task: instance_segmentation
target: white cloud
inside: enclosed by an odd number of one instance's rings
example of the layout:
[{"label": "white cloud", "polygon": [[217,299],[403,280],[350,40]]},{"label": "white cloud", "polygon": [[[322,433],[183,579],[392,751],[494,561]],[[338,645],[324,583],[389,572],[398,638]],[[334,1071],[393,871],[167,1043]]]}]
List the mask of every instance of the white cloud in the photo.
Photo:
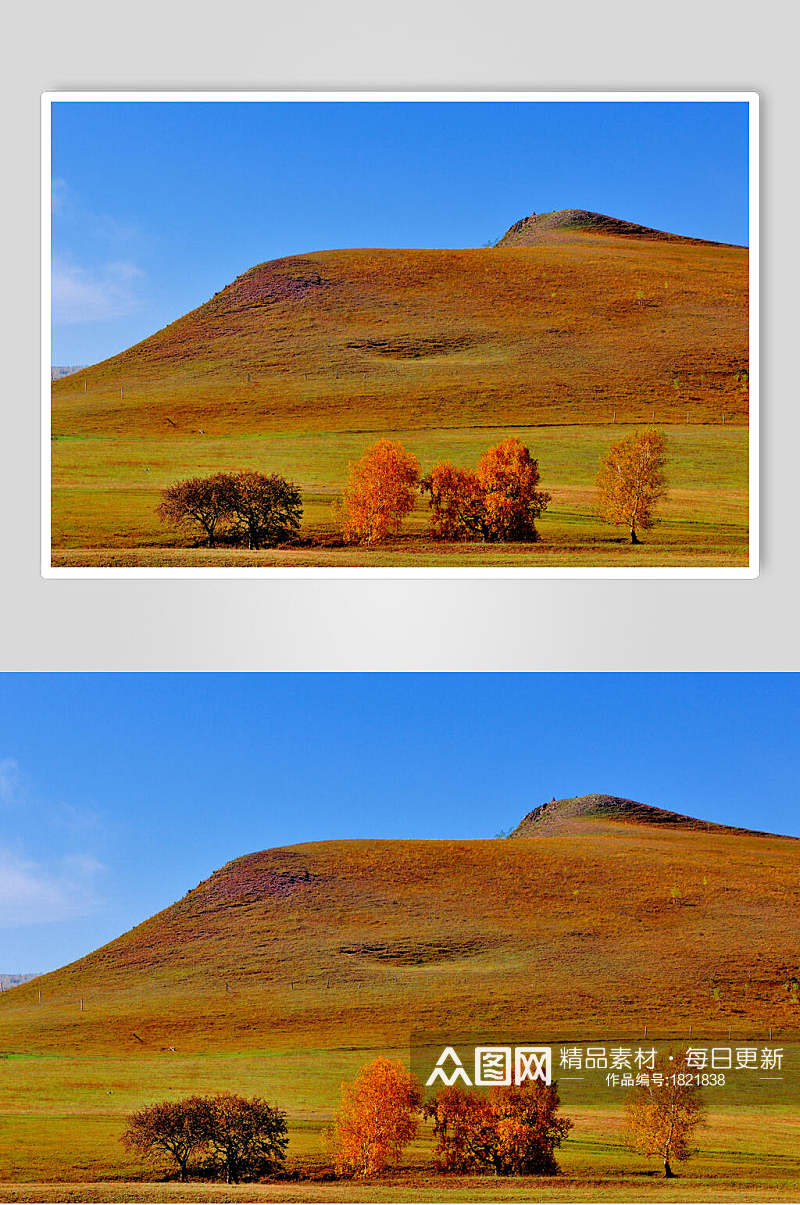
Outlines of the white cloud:
[{"label": "white cloud", "polygon": [[43,832],[65,832],[73,835],[91,832],[101,832],[105,826],[102,812],[87,806],[60,801],[51,802],[36,797],[27,784],[16,760],[11,757],[0,757],[0,807],[6,807],[9,817],[15,814],[15,822],[19,828],[20,816],[40,837]]},{"label": "white cloud", "polygon": [[42,864],[21,857],[9,851],[0,850],[0,928],[61,921],[87,915],[94,911],[98,903],[95,891],[95,880],[105,867],[90,855],[73,855],[62,858],[52,870]]},{"label": "white cloud", "polygon": [[78,806],[60,801],[48,807],[48,818],[54,830],[61,830],[72,835],[101,832],[104,828],[104,820],[101,812],[88,807]]},{"label": "white cloud", "polygon": [[95,240],[99,240],[111,244],[131,243],[143,239],[143,229],[135,219],[117,217],[107,213],[98,213],[87,207],[63,177],[52,177],[51,182],[51,216],[60,228],[81,229]]},{"label": "white cloud", "polygon": [[143,238],[143,233],[138,223],[119,219],[107,214],[88,215],[94,236],[112,244],[141,242]]},{"label": "white cloud", "polygon": [[15,801],[19,790],[20,780],[19,770],[17,762],[11,758],[0,759],[0,803],[11,803]]},{"label": "white cloud", "polygon": [[[100,815],[71,804],[40,801],[31,793],[15,758],[0,758],[0,806],[2,810],[5,846],[0,848],[0,928],[67,920],[94,912],[99,902],[95,892],[96,879],[106,869],[91,853],[70,851],[64,841],[88,843],[102,827]],[[32,846],[39,851],[39,860],[29,852]]]},{"label": "white cloud", "polygon": [[52,316],[55,323],[67,324],[102,321],[127,315],[137,309],[141,303],[135,286],[146,274],[132,261],[114,261],[95,269],[86,269],[63,257],[54,256],[52,263]]},{"label": "white cloud", "polygon": [[[52,319],[55,324],[72,324],[104,321],[125,316],[137,310],[143,303],[139,287],[146,274],[131,257],[142,254],[144,240],[139,226],[133,221],[93,211],[85,206],[62,176],[51,179],[51,208],[54,224],[51,270],[52,284]],[[73,237],[80,235],[81,252],[76,255]],[[91,266],[86,265],[87,246]]]},{"label": "white cloud", "polygon": [[106,271],[114,276],[120,281],[128,281],[143,278],[145,274],[137,265],[129,261],[116,261],[106,265]]},{"label": "white cloud", "polygon": [[51,210],[54,217],[61,217],[66,213],[70,204],[70,191],[66,181],[63,177],[56,177],[51,180]]}]

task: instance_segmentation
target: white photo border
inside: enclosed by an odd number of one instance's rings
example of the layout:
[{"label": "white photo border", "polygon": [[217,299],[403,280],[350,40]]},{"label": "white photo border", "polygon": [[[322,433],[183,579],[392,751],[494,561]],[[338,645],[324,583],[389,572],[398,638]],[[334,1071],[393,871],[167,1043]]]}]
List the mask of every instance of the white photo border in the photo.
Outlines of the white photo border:
[{"label": "white photo border", "polygon": [[[46,578],[168,578],[221,579],[353,578],[576,579],[753,579],[759,576],[759,96],[755,90],[731,91],[431,91],[315,91],[49,91],[42,93],[41,116],[41,577]],[[748,566],[727,568],[705,567],[580,568],[558,567],[293,567],[64,567],[52,565],[51,524],[51,105],[71,102],[131,103],[172,102],[256,103],[273,102],[476,102],[489,103],[532,102],[695,102],[744,103],[748,104],[749,202],[749,443]]]}]

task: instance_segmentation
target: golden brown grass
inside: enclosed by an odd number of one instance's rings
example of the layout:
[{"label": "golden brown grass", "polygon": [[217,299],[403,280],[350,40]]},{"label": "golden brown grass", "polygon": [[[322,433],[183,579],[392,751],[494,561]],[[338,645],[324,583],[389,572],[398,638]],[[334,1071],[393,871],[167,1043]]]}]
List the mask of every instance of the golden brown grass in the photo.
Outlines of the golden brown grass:
[{"label": "golden brown grass", "polygon": [[654,405],[663,417],[683,418],[688,409],[694,422],[746,418],[748,396],[740,375],[747,367],[747,250],[586,236],[572,245],[454,251],[378,250],[321,252],[258,265],[207,303],[121,355],[53,384],[54,434],[162,435],[202,428],[207,436],[288,430],[320,431],[456,425],[463,426],[606,421],[616,407],[622,419],[647,420]]},{"label": "golden brown grass", "polygon": [[782,986],[795,967],[796,885],[800,844],[788,838],[673,830],[592,820],[583,832],[539,838],[453,842],[360,840],[314,843],[254,854],[231,863],[172,906],[100,950],[59,971],[3,995],[0,1008],[7,1049],[59,1050],[65,1046],[117,1054],[169,1048],[191,1051],[336,1044],[356,1032],[362,1041],[393,1046],[413,1029],[524,1027],[533,1012],[539,1027],[636,1028],[649,1019],[653,1026],[792,1027],[798,1008]]},{"label": "golden brown grass", "polygon": [[458,1176],[450,1178],[416,1173],[394,1174],[373,1182],[340,1181],[331,1183],[285,1182],[240,1185],[127,1182],[73,1183],[0,1183],[0,1200],[8,1202],[320,1202],[526,1202],[535,1201],[674,1202],[795,1202],[800,1191],[800,1178],[794,1170],[788,1175],[759,1169],[743,1181],[740,1168],[733,1166],[723,1175],[686,1174],[678,1183],[664,1184],[661,1180],[639,1174],[497,1179],[493,1177]]}]

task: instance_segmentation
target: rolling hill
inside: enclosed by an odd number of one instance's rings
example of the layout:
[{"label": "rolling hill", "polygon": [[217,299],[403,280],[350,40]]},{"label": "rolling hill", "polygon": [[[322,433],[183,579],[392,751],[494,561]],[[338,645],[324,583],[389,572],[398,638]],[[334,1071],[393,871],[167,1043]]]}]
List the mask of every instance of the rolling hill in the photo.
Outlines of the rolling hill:
[{"label": "rolling hill", "polygon": [[584,211],[570,210],[516,222],[497,247],[461,250],[334,250],[287,257],[252,267],[200,307],[121,354],[52,385],[54,436],[161,433],[165,438],[304,429],[312,431],[522,425],[608,421],[614,408],[629,420],[690,418],[693,423],[746,420],[748,249],[683,238]]},{"label": "rolling hill", "polygon": [[221,868],[172,906],[97,951],[60,970],[8,991],[0,999],[0,1017],[6,1049],[127,1053],[141,1049],[190,1051],[403,1045],[411,1031],[446,1028],[487,1032],[493,1027],[599,1031],[608,1026],[668,1031],[687,1024],[747,1033],[756,1027],[787,1031],[797,1024],[797,997],[785,985],[798,972],[796,886],[800,862],[800,841],[707,823],[613,797],[598,795],[552,802],[530,813],[511,837],[486,840],[340,840],[267,850],[237,859]]}]

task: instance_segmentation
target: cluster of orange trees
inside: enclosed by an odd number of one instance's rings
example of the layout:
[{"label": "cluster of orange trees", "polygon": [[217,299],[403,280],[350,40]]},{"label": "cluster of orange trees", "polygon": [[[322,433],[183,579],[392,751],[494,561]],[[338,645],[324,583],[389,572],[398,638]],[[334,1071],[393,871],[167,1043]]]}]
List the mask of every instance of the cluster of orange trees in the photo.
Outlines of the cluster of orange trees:
[{"label": "cluster of orange trees", "polygon": [[442,1172],[461,1173],[489,1171],[501,1175],[555,1174],[559,1171],[554,1154],[573,1124],[559,1114],[558,1087],[531,1080],[519,1086],[495,1086],[485,1094],[458,1086],[444,1087],[425,1105],[419,1081],[400,1063],[380,1058],[362,1070],[351,1085],[343,1085],[341,1106],[334,1123],[332,1136],[337,1174],[365,1177],[381,1174],[397,1163],[405,1146],[416,1136],[422,1116],[432,1120],[435,1139],[434,1168]]},{"label": "cluster of orange trees", "polygon": [[[497,1175],[553,1175],[559,1172],[555,1154],[574,1124],[561,1114],[557,1085],[529,1079],[518,1085],[494,1086],[485,1093],[458,1085],[444,1086],[426,1103],[419,1080],[400,1062],[381,1057],[363,1067],[351,1083],[342,1084],[340,1105],[329,1132],[333,1171],[337,1176],[357,1178],[377,1177],[398,1165],[407,1146],[417,1137],[423,1119],[431,1122],[434,1143],[433,1166],[437,1172],[460,1174],[488,1172]],[[285,1114],[258,1097],[248,1099],[229,1093],[152,1104],[130,1115],[122,1141],[130,1149],[157,1159],[170,1156],[183,1181],[191,1174],[224,1177],[229,1183],[276,1176],[284,1170],[288,1138]],[[662,1159],[665,1177],[673,1176],[671,1161],[689,1158],[694,1130],[704,1122],[704,1105],[693,1077],[688,1073],[687,1052],[663,1053],[658,1062],[660,1081],[631,1088],[625,1100],[627,1144],[634,1150]]]},{"label": "cluster of orange trees", "polygon": [[418,459],[398,442],[380,439],[351,469],[342,507],[344,537],[352,542],[375,543],[397,532],[403,519],[412,510],[418,490],[429,495],[432,537],[445,540],[479,539],[488,542],[516,540],[532,541],[537,538],[535,522],[550,502],[550,495],[539,489],[539,465],[521,441],[511,438],[483,453],[474,472],[446,462],[438,464],[423,478]]},{"label": "cluster of orange trees", "polygon": [[[342,506],[342,531],[348,541],[371,544],[397,533],[404,518],[412,510],[418,489],[429,496],[431,536],[440,540],[527,541],[537,540],[536,521],[548,506],[552,496],[539,488],[539,464],[521,440],[512,437],[484,451],[474,471],[444,461],[423,477],[417,458],[398,442],[382,438],[352,466]],[[639,543],[637,531],[652,527],[655,505],[665,492],[666,445],[662,434],[652,430],[630,436],[614,445],[602,460],[597,477],[598,510],[609,522],[627,525],[632,543]]]},{"label": "cluster of orange trees", "polygon": [[[539,464],[521,440],[512,437],[484,451],[474,471],[443,461],[423,476],[418,458],[398,441],[381,438],[351,466],[339,513],[342,536],[346,542],[373,545],[397,534],[420,492],[429,497],[430,536],[442,541],[531,542],[537,539],[536,521],[550,504],[551,495],[540,488]],[[290,542],[299,530],[303,506],[298,486],[278,476],[244,472],[180,481],[165,490],[157,513],[166,523],[200,525],[211,547],[219,537],[228,543],[246,543],[250,549]],[[632,435],[613,446],[602,460],[597,477],[598,512],[610,522],[627,526],[632,544],[639,543],[638,531],[652,527],[655,505],[665,492],[666,445],[662,434],[653,430]]]}]

